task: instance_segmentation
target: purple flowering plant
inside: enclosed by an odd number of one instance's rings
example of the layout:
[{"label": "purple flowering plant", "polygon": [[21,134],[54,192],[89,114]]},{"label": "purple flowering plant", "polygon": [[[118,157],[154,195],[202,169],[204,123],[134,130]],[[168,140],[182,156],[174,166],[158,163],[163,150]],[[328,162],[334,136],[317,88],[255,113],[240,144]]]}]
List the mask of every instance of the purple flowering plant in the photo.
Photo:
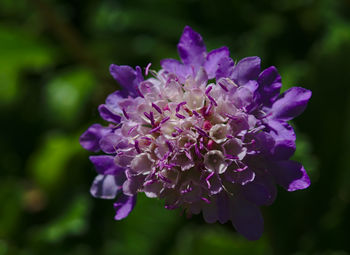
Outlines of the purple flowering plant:
[{"label": "purple flowering plant", "polygon": [[259,206],[272,204],[276,196],[276,183],[289,191],[293,191],[307,188],[311,183],[304,168],[300,163],[290,160],[295,151],[295,134],[293,128],[287,122],[303,112],[311,96],[311,91],[300,87],[294,87],[280,94],[281,78],[274,66],[261,71],[259,57],[247,57],[236,63],[231,59],[228,48],[223,47],[207,52],[201,36],[187,26],[184,30],[177,47],[181,61],[170,59],[161,60],[162,69],[158,71],[150,70],[150,64],[145,69],[145,78],[140,67],[110,65],[110,71],[115,80],[121,85],[122,89],[109,95],[106,100],[98,109],[101,117],[110,124],[105,127],[95,123],[80,136],[80,143],[85,149],[103,154],[90,156],[90,160],[94,165],[98,174],[91,187],[91,194],[95,197],[106,199],[116,199],[114,206],[116,212],[115,219],[120,220],[126,217],[134,208],[138,192],[144,192],[147,197],[163,199],[166,209],[181,208],[189,215],[202,213],[205,221],[211,223],[218,221],[223,224],[230,220],[238,232],[250,240],[259,239],[263,231],[263,219]]}]

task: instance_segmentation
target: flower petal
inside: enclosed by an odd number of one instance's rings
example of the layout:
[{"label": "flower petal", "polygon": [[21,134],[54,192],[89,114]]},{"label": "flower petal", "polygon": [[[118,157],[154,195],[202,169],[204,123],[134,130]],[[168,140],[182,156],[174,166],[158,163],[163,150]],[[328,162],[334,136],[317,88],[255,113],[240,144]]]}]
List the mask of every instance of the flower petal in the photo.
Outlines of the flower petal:
[{"label": "flower petal", "polygon": [[202,39],[201,35],[196,32],[191,28],[188,26],[186,26],[180,39],[178,46],[178,51],[181,59],[185,65],[189,65],[195,67],[199,67],[204,63],[206,54],[206,48]]},{"label": "flower petal", "polygon": [[248,168],[248,169],[243,170],[245,171],[236,172],[231,169],[229,169],[224,173],[225,177],[226,180],[232,183],[238,184],[243,186],[251,182],[255,179],[255,175],[254,171],[253,171]]},{"label": "flower petal", "polygon": [[269,156],[273,155],[274,151],[275,141],[273,137],[270,133],[264,131],[257,133],[255,136],[255,140],[257,143],[257,147],[258,145],[260,149],[261,147],[261,151],[264,156]]},{"label": "flower petal", "polygon": [[217,212],[219,222],[222,224],[226,223],[229,219],[230,215],[230,211],[229,198],[226,192],[220,192],[217,196],[217,206],[218,214]]},{"label": "flower petal", "polygon": [[120,123],[121,118],[118,114],[111,111],[107,105],[103,104],[101,104],[98,108],[100,115],[103,119],[109,122],[116,123]]},{"label": "flower petal", "polygon": [[275,159],[280,160],[284,160],[288,159],[294,154],[296,147],[295,142],[296,138],[295,133],[292,126],[287,123],[283,121],[274,121],[270,120],[267,124],[272,129],[269,133],[274,141],[274,144],[272,150],[272,157]]},{"label": "flower petal", "polygon": [[179,166],[180,166],[182,171],[185,171],[191,168],[195,165],[192,159],[189,159],[185,152],[177,152],[174,156],[172,160],[171,159],[171,163],[173,163]]},{"label": "flower petal", "polygon": [[299,115],[304,111],[311,96],[312,92],[309,90],[299,87],[292,87],[282,94],[275,102],[272,106],[271,111],[272,115],[271,118],[288,121],[294,118]]},{"label": "flower petal", "polygon": [[150,172],[152,170],[152,166],[154,161],[148,153],[141,153],[134,157],[135,158],[131,161],[130,168],[136,173],[142,173],[146,174]]},{"label": "flower petal", "polygon": [[[201,178],[205,179],[203,181],[203,186],[207,188],[208,188],[208,193],[211,195],[217,194],[222,191],[222,183],[220,178],[219,175],[215,174],[208,179],[203,178],[205,175]],[[206,177],[208,177],[207,175]]]},{"label": "flower petal", "polygon": [[241,193],[244,198],[253,203],[260,206],[261,205],[271,205],[274,201],[276,197],[277,192],[276,187],[272,180],[266,177],[260,176],[258,175],[254,180],[254,181],[247,184],[241,188]]},{"label": "flower petal", "polygon": [[225,46],[220,48],[210,51],[212,52],[209,52],[206,58],[206,60],[204,64],[204,67],[208,75],[209,80],[210,79],[214,78],[219,67],[219,63],[224,59],[230,58],[229,57],[229,51],[227,47]]},{"label": "flower petal", "polygon": [[241,198],[230,199],[230,206],[231,212],[230,217],[233,225],[237,231],[239,233],[246,237],[249,240],[258,240],[261,236],[263,232],[263,218],[259,208],[255,205]]},{"label": "flower petal", "polygon": [[257,79],[260,72],[260,65],[261,61],[259,57],[247,57],[238,62],[236,66],[233,69],[232,78],[238,85],[242,86],[247,82],[250,80],[255,80]]},{"label": "flower petal", "polygon": [[207,84],[208,79],[208,75],[206,71],[203,67],[200,67],[196,75],[195,79],[195,83],[197,87],[206,86]]},{"label": "flower petal", "polygon": [[201,199],[202,191],[201,187],[200,187],[197,185],[190,182],[192,181],[190,181],[183,183],[180,187],[180,191],[182,195],[183,200],[187,202],[188,203],[194,203],[200,200]]},{"label": "flower petal", "polygon": [[231,77],[232,73],[233,73],[234,65],[234,61],[229,57],[223,57],[225,58],[221,58],[218,63],[218,67],[216,71],[216,78],[217,80],[221,78],[226,78]]},{"label": "flower petal", "polygon": [[282,85],[281,82],[281,78],[277,70],[274,66],[271,66],[260,73],[260,74],[257,81],[258,81],[259,85],[259,90],[258,90],[260,94],[262,103],[267,106],[269,106],[275,101],[278,96],[280,92],[280,89]]},{"label": "flower petal", "polygon": [[118,183],[117,177],[112,175],[98,175],[94,180],[90,190],[91,195],[97,198],[108,199],[114,199],[118,192],[122,187],[120,183]]},{"label": "flower petal", "polygon": [[236,92],[232,98],[236,107],[239,108],[246,108],[250,106],[254,102],[253,97],[254,99],[254,93],[248,88],[244,86],[240,86],[236,91]]},{"label": "flower petal", "polygon": [[124,99],[123,95],[122,95],[121,91],[116,91],[107,96],[106,101],[105,101],[108,108],[112,111],[116,113],[122,113],[122,109],[120,109],[119,102]]},{"label": "flower petal", "polygon": [[115,154],[117,149],[122,149],[127,148],[128,144],[128,141],[122,137],[123,136],[112,133],[111,133],[102,137],[99,142],[100,147],[102,150],[104,152],[108,154]]},{"label": "flower petal", "polygon": [[131,195],[136,195],[139,189],[141,189],[145,180],[146,175],[130,175],[130,173],[128,170],[127,173],[128,178],[123,184],[123,193],[126,195],[133,196]]},{"label": "flower petal", "polygon": [[233,155],[237,156],[239,160],[242,160],[246,154],[247,150],[247,148],[245,147],[243,147],[242,142],[240,139],[232,138],[224,143],[223,146],[223,147],[225,154],[234,156]]},{"label": "flower petal", "polygon": [[218,211],[216,205],[214,205],[211,203],[209,204],[207,204],[203,205],[203,210],[202,208],[203,216],[204,220],[208,223],[213,223],[217,221],[218,219]]},{"label": "flower petal", "polygon": [[99,155],[97,156],[91,156],[89,157],[90,161],[94,164],[96,170],[99,174],[108,175],[115,175],[121,173],[119,172],[124,172],[124,169],[120,167],[117,166],[114,162],[114,157],[112,156],[103,155]]},{"label": "flower petal", "polygon": [[146,196],[150,198],[154,198],[159,197],[161,190],[162,192],[163,187],[162,183],[157,181],[155,181],[155,182],[144,185],[144,186],[143,190]]},{"label": "flower petal", "polygon": [[118,200],[114,203],[114,207],[116,211],[116,214],[114,218],[116,220],[120,220],[126,218],[130,213],[133,209],[136,203],[136,200],[137,196],[129,196],[122,194],[120,194],[117,199]]},{"label": "flower petal", "polygon": [[287,161],[282,161],[276,162],[272,165],[270,171],[275,178],[276,182],[283,187],[288,191],[293,191],[306,188],[310,186],[310,180],[303,166],[298,162],[290,160],[285,160]]},{"label": "flower petal", "polygon": [[140,77],[140,68],[138,68],[135,71],[132,67],[124,65],[119,66],[114,64],[111,65],[110,66],[110,72],[113,77],[121,86],[124,90],[123,94],[126,96],[127,95],[134,97],[138,96],[137,89],[138,83],[143,80],[142,74]]},{"label": "flower petal", "polygon": [[81,136],[79,140],[80,143],[83,148],[94,152],[98,152],[100,149],[99,142],[102,136],[108,133],[111,129],[103,127],[99,124],[94,124],[88,128]]},{"label": "flower petal", "polygon": [[160,63],[163,69],[171,73],[173,73],[177,75],[181,82],[184,82],[186,79],[192,72],[190,68],[184,65],[177,60],[173,59],[165,59],[160,61]]}]

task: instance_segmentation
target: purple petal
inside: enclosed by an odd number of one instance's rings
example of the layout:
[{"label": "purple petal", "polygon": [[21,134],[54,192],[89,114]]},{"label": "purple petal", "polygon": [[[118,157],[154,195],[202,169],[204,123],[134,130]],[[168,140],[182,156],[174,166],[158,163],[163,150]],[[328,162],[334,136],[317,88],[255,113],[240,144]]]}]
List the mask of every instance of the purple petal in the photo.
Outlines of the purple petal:
[{"label": "purple petal", "polygon": [[207,84],[208,79],[208,75],[207,73],[203,67],[200,67],[195,78],[195,81],[198,87],[199,86],[203,85],[206,86]]},{"label": "purple petal", "polygon": [[232,98],[236,107],[240,108],[247,107],[254,102],[253,97],[254,99],[254,95],[250,90],[250,89],[243,86],[240,86],[236,91],[236,92]]},{"label": "purple petal", "polygon": [[138,190],[142,188],[144,181],[145,183],[145,177],[147,176],[141,175],[137,175],[135,176],[129,176],[129,178],[124,182],[123,187],[123,193],[130,196],[132,195],[136,195],[138,191]]},{"label": "purple petal", "polygon": [[216,78],[217,80],[221,78],[226,78],[231,77],[232,73],[233,73],[234,65],[234,61],[229,57],[223,57],[225,58],[221,58],[218,63],[218,67],[216,71]]},{"label": "purple petal", "polygon": [[186,156],[185,152],[177,152],[173,158],[171,162],[172,163],[176,164],[176,165],[180,166],[182,171],[185,171],[191,168],[195,165],[192,159],[190,159]]},{"label": "purple petal", "polygon": [[128,145],[128,141],[123,139],[124,138],[119,135],[111,133],[104,136],[100,139],[99,144],[102,151],[108,154],[115,154],[117,149],[124,148],[126,148]]},{"label": "purple petal", "polygon": [[242,160],[246,154],[246,148],[242,146],[242,144],[241,140],[234,138],[232,138],[223,144],[223,146],[225,154],[231,155],[233,156],[237,156],[239,160]]},{"label": "purple petal", "polygon": [[267,124],[273,130],[269,132],[271,136],[274,141],[274,146],[272,151],[272,155],[274,159],[282,160],[287,159],[288,159],[294,154],[296,147],[295,142],[296,138],[295,133],[292,127],[292,126],[285,122],[275,121],[270,120]]},{"label": "purple petal", "polygon": [[244,88],[246,88],[253,93],[256,93],[254,92],[258,89],[259,85],[257,81],[253,80],[249,80],[249,82],[248,80],[246,84],[245,82]]},{"label": "purple petal", "polygon": [[163,184],[161,182],[157,181],[156,181],[146,185],[145,184],[143,190],[146,196],[150,198],[154,198],[159,197],[160,193],[163,188]]},{"label": "purple petal", "polygon": [[287,160],[285,161],[281,161],[277,162],[271,167],[270,171],[275,178],[276,182],[283,187],[288,191],[293,191],[307,188],[310,184],[310,180],[303,166],[298,162]]},{"label": "purple petal", "polygon": [[130,196],[132,195],[136,195],[137,193],[137,191],[139,187],[140,186],[136,185],[136,183],[131,181],[131,180],[128,179],[124,182],[123,187],[123,193]]},{"label": "purple petal", "polygon": [[206,48],[203,41],[201,36],[191,28],[188,26],[186,26],[180,39],[180,41],[178,45],[178,51],[181,59],[185,65],[189,65],[194,67],[198,67],[202,65],[204,63],[206,54]]},{"label": "purple petal", "polygon": [[126,153],[121,153],[123,154],[117,155],[115,156],[114,161],[116,165],[120,166],[125,168],[129,166],[134,157],[135,156],[124,154]]},{"label": "purple petal", "polygon": [[255,140],[262,153],[265,155],[273,155],[274,151],[275,140],[274,139],[270,133],[263,131],[256,134],[255,135]]},{"label": "purple petal", "polygon": [[98,175],[94,180],[90,190],[91,195],[97,198],[108,199],[114,199],[118,192],[122,187],[117,179],[117,177],[112,175]]},{"label": "purple petal", "polygon": [[[229,123],[232,129],[234,135],[235,135],[243,130],[249,129],[248,116],[243,113],[239,114],[236,114],[232,119]],[[247,89],[244,90],[247,91]]]},{"label": "purple petal", "polygon": [[118,103],[125,98],[123,96],[121,92],[122,91],[116,91],[106,97],[106,103],[107,107],[113,111],[113,112],[118,113],[122,113],[122,110],[120,108]]},{"label": "purple petal", "polygon": [[257,87],[258,89],[258,84],[257,82],[253,80],[249,80],[242,86],[238,87],[235,94],[234,93],[233,100],[235,101],[235,105],[240,108],[245,108],[249,112],[257,106],[256,93]]},{"label": "purple petal", "polygon": [[[207,181],[203,181],[205,187],[208,188],[208,191],[210,195],[218,194],[222,189],[222,183],[220,178],[219,175],[215,174],[211,176]],[[205,174],[203,177],[207,177]],[[207,186],[210,185],[210,187]]]},{"label": "purple petal", "polygon": [[219,222],[222,224],[226,223],[229,219],[230,215],[230,211],[229,198],[226,192],[220,192],[217,196],[217,200],[218,218]]},{"label": "purple petal", "polygon": [[102,150],[104,152],[108,154],[115,154],[117,149],[115,146],[120,139],[120,137],[112,133],[105,136],[101,139],[99,143]]},{"label": "purple petal", "polygon": [[215,205],[211,203],[209,204],[205,204],[202,209],[203,215],[204,220],[208,223],[213,223],[217,221],[218,219],[218,211],[216,205]]},{"label": "purple petal", "polygon": [[240,172],[235,172],[231,169],[229,169],[224,173],[225,177],[226,180],[232,183],[238,184],[243,186],[251,182],[255,179],[255,173],[251,170],[249,168],[245,170]]},{"label": "purple petal", "polygon": [[117,201],[114,203],[114,207],[116,211],[115,220],[120,220],[126,218],[130,213],[133,209],[136,203],[136,200],[137,196],[129,196],[122,194],[121,193],[119,197],[118,195]]},{"label": "purple petal", "polygon": [[249,183],[241,188],[241,193],[245,199],[257,205],[271,205],[274,201],[276,197],[277,192],[276,187],[272,180],[266,177],[258,176],[257,176],[254,181]]},{"label": "purple petal", "polygon": [[250,80],[255,80],[257,79],[260,72],[260,65],[261,61],[259,57],[247,57],[238,62],[236,66],[233,68],[232,79],[237,82],[237,84],[241,86],[243,85]]},{"label": "purple petal", "polygon": [[201,212],[202,206],[200,201],[196,203],[189,204],[189,209],[187,210],[191,211],[189,212],[195,215],[199,214]]},{"label": "purple petal", "polygon": [[116,123],[120,123],[121,118],[118,114],[111,111],[107,106],[108,105],[103,104],[98,107],[98,108],[100,115],[103,119],[109,122]]},{"label": "purple petal", "polygon": [[138,67],[137,70],[135,70],[129,66],[124,65],[120,66],[113,64],[111,65],[110,66],[110,72],[113,77],[121,86],[125,91],[124,95],[129,95],[133,97],[134,97],[138,96],[137,89],[139,82],[143,80],[142,73],[140,77],[140,71]]},{"label": "purple petal", "polygon": [[274,66],[272,66],[262,71],[264,72],[261,72],[258,78],[259,88],[259,92],[261,96],[261,100],[264,105],[269,106],[275,101],[278,96],[280,92],[280,89],[282,85],[281,82],[281,78],[277,70]]},{"label": "purple petal", "polygon": [[184,65],[177,60],[173,59],[165,59],[160,61],[160,63],[163,69],[171,73],[173,73],[177,75],[180,79],[181,82],[184,82],[188,76],[192,73],[192,71],[190,67]]},{"label": "purple petal", "polygon": [[136,69],[136,82],[139,83],[143,81],[144,79],[142,72],[142,70],[140,66],[136,66],[135,71]]},{"label": "purple petal", "polygon": [[263,224],[264,226],[262,214],[257,206],[241,198],[230,199],[231,218],[230,216],[233,225],[237,231],[244,236],[249,240],[258,240],[261,236],[263,232]]},{"label": "purple petal", "polygon": [[96,170],[99,174],[108,175],[115,175],[125,171],[124,170],[124,169],[120,167],[117,166],[114,162],[114,156],[100,155],[98,156],[91,156],[89,157],[90,161],[94,164]]},{"label": "purple petal", "polygon": [[191,183],[191,181],[187,181],[180,186],[180,192],[182,193],[182,197],[184,200],[185,201],[189,203],[193,203],[198,201],[201,199],[202,191],[201,187],[200,187],[197,185]]},{"label": "purple petal", "polygon": [[214,78],[219,67],[219,63],[225,59],[229,58],[229,52],[228,48],[224,46],[218,49],[213,50],[207,54],[206,60],[204,64],[204,67],[208,75],[209,80]]},{"label": "purple petal", "polygon": [[312,92],[306,89],[299,87],[292,87],[283,93],[275,102],[272,106],[271,111],[272,115],[271,118],[283,120],[287,121],[292,119],[299,115],[304,111],[311,96]]},{"label": "purple petal", "polygon": [[108,128],[103,127],[99,124],[94,124],[88,128],[81,136],[79,140],[81,145],[84,149],[89,150],[94,152],[98,152],[100,149],[99,142],[102,136],[109,132],[111,130]]}]

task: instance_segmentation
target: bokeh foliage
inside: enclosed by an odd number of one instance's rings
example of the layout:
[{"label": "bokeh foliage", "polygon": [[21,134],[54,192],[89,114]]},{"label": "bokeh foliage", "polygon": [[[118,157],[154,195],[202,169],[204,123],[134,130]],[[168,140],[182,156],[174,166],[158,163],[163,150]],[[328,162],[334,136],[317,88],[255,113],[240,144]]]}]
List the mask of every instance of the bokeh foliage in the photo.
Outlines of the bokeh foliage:
[{"label": "bokeh foliage", "polygon": [[[0,254],[21,255],[60,254],[79,255],[99,254],[103,255],[164,254],[240,254],[349,255],[350,215],[350,87],[348,83],[350,66],[350,2],[346,0],[265,0],[258,1],[164,0],[72,0],[0,0],[0,177]],[[169,211],[163,208],[162,201],[139,196],[136,208],[127,219],[119,222],[113,221],[112,201],[95,200],[89,194],[89,187],[96,172],[88,160],[89,153],[83,150],[78,143],[79,135],[91,124],[100,121],[96,107],[104,101],[105,96],[118,88],[107,72],[110,63],[146,66],[151,61],[157,69],[161,58],[177,56],[175,45],[185,25],[190,25],[203,35],[208,49],[218,48],[224,44],[230,48],[233,59],[256,55],[261,56],[263,68],[275,64],[282,75],[284,90],[292,86],[301,86],[313,90],[313,97],[306,112],[293,122],[297,135],[297,151],[294,158],[304,164],[312,179],[312,185],[308,190],[289,193],[281,189],[274,205],[263,209],[265,220],[265,233],[259,241],[249,242],[237,234],[231,225],[205,224],[200,215],[189,219],[179,211]]]}]

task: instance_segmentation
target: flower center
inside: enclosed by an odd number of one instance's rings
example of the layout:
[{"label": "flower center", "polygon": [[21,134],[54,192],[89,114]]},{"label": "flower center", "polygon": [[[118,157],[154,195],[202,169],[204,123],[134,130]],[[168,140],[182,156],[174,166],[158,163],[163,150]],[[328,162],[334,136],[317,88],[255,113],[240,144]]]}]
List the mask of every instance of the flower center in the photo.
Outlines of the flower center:
[{"label": "flower center", "polygon": [[[248,121],[248,115],[243,107],[234,104],[227,98],[233,98],[238,89],[233,81],[227,78],[219,80],[219,85],[200,83],[191,77],[182,85],[174,75],[161,70],[155,77],[142,82],[140,86],[140,97],[133,99],[127,99],[121,102],[123,113],[120,131],[132,146],[125,149],[119,149],[116,158],[130,155],[131,160],[128,166],[127,173],[128,178],[132,180],[140,179],[138,189],[145,192],[148,196],[167,197],[169,193],[176,193],[178,198],[172,206],[204,202],[210,202],[210,197],[222,189],[226,190],[223,183],[224,175],[231,174],[237,171],[244,171],[247,139],[246,134],[256,126]],[[115,159],[116,164],[122,160]]]}]

